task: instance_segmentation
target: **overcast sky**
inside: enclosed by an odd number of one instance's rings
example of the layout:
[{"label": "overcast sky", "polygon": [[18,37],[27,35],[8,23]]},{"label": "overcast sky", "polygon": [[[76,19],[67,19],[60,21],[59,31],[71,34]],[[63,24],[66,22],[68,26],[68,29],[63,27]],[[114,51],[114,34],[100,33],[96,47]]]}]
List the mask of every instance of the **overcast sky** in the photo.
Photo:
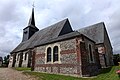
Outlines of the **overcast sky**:
[{"label": "overcast sky", "polygon": [[[112,44],[114,53],[120,53],[120,0],[35,0],[35,14],[36,26],[40,29],[42,29],[48,26],[66,18],[68,18],[74,30],[82,28],[90,25],[95,24],[99,22],[104,22],[106,26],[110,39]],[[23,28],[24,28],[28,25],[28,21],[31,15],[32,6],[33,0],[0,0],[0,56],[4,56],[8,54],[21,42],[22,38]]]}]

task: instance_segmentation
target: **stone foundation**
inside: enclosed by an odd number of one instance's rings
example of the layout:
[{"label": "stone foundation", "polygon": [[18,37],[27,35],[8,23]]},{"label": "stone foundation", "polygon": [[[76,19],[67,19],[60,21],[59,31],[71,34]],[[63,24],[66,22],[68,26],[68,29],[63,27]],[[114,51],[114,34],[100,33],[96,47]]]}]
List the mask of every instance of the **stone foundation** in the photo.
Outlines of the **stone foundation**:
[{"label": "stone foundation", "polygon": [[[79,67],[77,65],[72,65],[72,64],[64,64],[64,65],[63,64],[57,64],[55,65],[55,64],[52,65],[52,64],[48,64],[48,65],[41,65],[41,66],[39,65],[39,66],[35,67],[35,71],[37,71],[37,72],[47,72],[47,73],[53,73],[56,74],[57,73],[59,74],[60,73],[60,74],[73,74],[74,75],[74,74],[78,74],[77,68]],[[80,68],[80,65],[79,68]],[[42,66],[44,66],[42,67]]]}]

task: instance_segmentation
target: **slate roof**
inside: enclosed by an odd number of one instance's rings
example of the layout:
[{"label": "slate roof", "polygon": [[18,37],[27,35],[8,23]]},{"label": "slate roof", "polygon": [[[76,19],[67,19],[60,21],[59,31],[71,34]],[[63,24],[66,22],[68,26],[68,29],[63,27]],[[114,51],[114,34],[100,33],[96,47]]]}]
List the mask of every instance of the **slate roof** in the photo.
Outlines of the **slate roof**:
[{"label": "slate roof", "polygon": [[93,41],[97,42],[96,43],[96,44],[103,43],[104,41],[104,36],[105,26],[103,22],[98,23],[84,28],[80,29],[76,31],[73,31],[69,22],[68,19],[64,19],[66,20],[63,20],[59,22],[48,27],[36,32],[29,40],[22,42],[10,53],[12,53],[28,49],[38,46],[54,42],[65,39],[77,36],[82,34],[87,37]]},{"label": "slate roof", "polygon": [[104,35],[105,27],[104,22],[102,22],[95,24],[81,29],[77,30],[77,31],[86,36],[92,40],[96,42],[96,44],[103,43],[104,41]]},{"label": "slate roof", "polygon": [[41,30],[37,32],[28,40],[20,43],[11,53],[16,52],[27,49],[32,48],[36,46],[37,46],[53,42],[64,39],[72,37],[79,35],[81,34],[78,32],[74,32],[71,27],[69,22],[68,19],[64,19],[66,20],[63,20],[55,24]]}]

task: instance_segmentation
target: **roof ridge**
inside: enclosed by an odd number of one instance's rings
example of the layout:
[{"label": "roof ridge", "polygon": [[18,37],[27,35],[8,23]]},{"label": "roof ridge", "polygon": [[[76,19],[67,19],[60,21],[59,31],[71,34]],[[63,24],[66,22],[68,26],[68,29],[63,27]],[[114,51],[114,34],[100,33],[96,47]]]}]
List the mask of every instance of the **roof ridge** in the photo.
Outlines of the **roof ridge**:
[{"label": "roof ridge", "polygon": [[43,30],[49,27],[53,27],[53,25],[55,25],[64,21],[64,24],[67,20],[68,19],[65,19],[58,21],[44,28],[40,30],[39,31]]},{"label": "roof ridge", "polygon": [[[104,22],[98,22],[98,23],[87,26],[84,27],[77,30],[80,30],[93,27],[100,24],[104,24]],[[102,25],[102,27],[103,27],[103,26]]]}]

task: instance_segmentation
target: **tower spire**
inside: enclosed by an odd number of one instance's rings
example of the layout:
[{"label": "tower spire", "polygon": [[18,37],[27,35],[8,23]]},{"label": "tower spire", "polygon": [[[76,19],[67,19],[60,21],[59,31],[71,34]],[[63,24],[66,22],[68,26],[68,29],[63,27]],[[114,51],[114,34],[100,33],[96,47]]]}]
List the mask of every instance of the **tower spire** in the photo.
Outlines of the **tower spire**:
[{"label": "tower spire", "polygon": [[33,5],[31,6],[33,6],[32,10],[32,14],[29,20],[28,26],[29,25],[30,26],[31,25],[35,26],[35,22],[34,13],[34,6],[35,8],[34,3],[33,1]]},{"label": "tower spire", "polygon": [[33,5],[32,11],[31,18],[30,16],[29,22],[27,27],[23,29],[23,38],[22,42],[27,40],[31,38],[32,34],[33,36],[35,32],[39,31],[39,30],[35,25],[34,11],[34,1],[33,3],[32,7]]}]

